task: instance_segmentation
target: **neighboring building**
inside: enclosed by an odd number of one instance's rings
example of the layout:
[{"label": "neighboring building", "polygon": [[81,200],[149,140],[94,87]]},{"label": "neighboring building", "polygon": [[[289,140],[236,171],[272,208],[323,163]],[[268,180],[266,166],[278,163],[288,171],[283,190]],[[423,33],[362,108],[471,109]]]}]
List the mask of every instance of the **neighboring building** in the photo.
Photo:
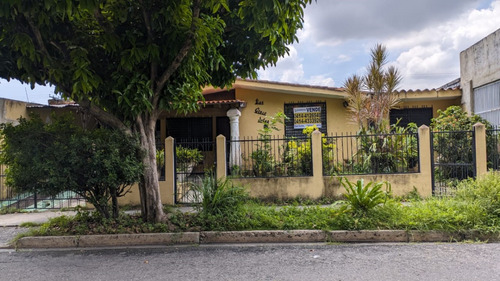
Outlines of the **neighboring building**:
[{"label": "neighboring building", "polygon": [[479,115],[495,125],[500,125],[500,29],[499,29],[467,49],[461,52],[460,57],[461,84],[462,92],[462,101],[467,112]]}]

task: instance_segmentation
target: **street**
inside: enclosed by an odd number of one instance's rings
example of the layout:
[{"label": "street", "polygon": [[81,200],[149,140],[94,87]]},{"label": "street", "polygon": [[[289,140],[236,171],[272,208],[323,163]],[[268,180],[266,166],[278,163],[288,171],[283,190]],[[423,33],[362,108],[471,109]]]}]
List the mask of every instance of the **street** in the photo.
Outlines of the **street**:
[{"label": "street", "polygon": [[257,245],[223,245],[114,249],[88,249],[29,251],[0,250],[0,280],[372,280],[500,280],[500,244],[459,243],[449,244],[279,244]]}]

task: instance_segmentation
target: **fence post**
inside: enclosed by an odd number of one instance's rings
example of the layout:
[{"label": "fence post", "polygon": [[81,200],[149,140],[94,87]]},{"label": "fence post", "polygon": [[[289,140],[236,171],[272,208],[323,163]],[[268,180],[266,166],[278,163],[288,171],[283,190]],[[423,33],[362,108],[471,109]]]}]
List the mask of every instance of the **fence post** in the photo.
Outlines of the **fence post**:
[{"label": "fence post", "polygon": [[176,175],[175,168],[175,154],[174,139],[171,137],[167,137],[165,140],[165,170],[166,192],[166,196],[167,200],[166,200],[165,204],[171,204],[171,205],[175,204],[175,179]]},{"label": "fence post", "polygon": [[432,195],[432,187],[433,183],[432,172],[432,162],[433,160],[431,156],[432,154],[431,149],[430,130],[428,126],[424,125],[421,125],[418,130],[419,154],[419,160],[420,172],[424,180],[425,178],[425,184],[421,186],[419,191],[422,196],[426,197]]},{"label": "fence post", "polygon": [[322,150],[322,135],[320,131],[316,130],[312,133],[311,137],[312,163],[312,167],[313,177],[323,177],[323,171]]},{"label": "fence post", "polygon": [[486,129],[484,124],[478,122],[478,123],[474,124],[475,140],[475,145],[474,149],[475,157],[474,156],[475,161],[476,177],[478,177],[487,173],[487,156]]},{"label": "fence post", "polygon": [[216,175],[217,179],[222,179],[226,177],[226,169],[227,165],[226,160],[226,140],[225,136],[221,135],[218,135],[216,139],[216,153],[217,151],[216,160]]}]

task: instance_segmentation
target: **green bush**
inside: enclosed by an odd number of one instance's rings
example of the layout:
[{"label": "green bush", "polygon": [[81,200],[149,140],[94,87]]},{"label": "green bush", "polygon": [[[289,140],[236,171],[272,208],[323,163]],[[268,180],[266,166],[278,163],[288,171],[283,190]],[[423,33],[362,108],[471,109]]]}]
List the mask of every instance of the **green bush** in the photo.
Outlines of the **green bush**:
[{"label": "green bush", "polygon": [[[458,106],[449,106],[445,111],[438,110],[439,117],[432,119],[431,126],[432,130],[436,132],[447,132],[434,134],[433,140],[433,144],[437,151],[437,161],[443,163],[451,163],[455,164],[462,163],[473,163],[473,135],[461,132],[464,131],[473,131],[473,125],[479,122],[485,125],[487,132],[487,142],[488,146],[493,145],[491,130],[492,128],[491,124],[486,120],[477,115],[470,116]],[[458,174],[455,166],[440,166],[435,172],[437,179],[444,182],[451,182],[463,180],[474,176],[472,169],[468,169]],[[489,147],[488,151],[495,150]]]},{"label": "green bush", "polygon": [[38,116],[32,115],[30,120],[23,118],[19,118],[19,125],[3,124],[1,134],[3,138],[2,147],[3,152],[0,157],[2,163],[7,165],[6,174],[6,184],[12,187],[17,192],[37,192],[45,195],[52,196],[64,191],[73,191],[94,205],[103,216],[110,217],[110,200],[113,217],[118,217],[118,207],[117,198],[127,193],[130,186],[139,181],[143,170],[141,159],[142,155],[136,139],[125,135],[120,131],[103,129],[85,130],[76,126],[73,115],[52,116],[52,122],[46,125]]},{"label": "green bush", "polygon": [[374,129],[366,130],[361,130],[358,134],[360,143],[357,154],[354,156],[357,167],[354,172],[375,173],[389,173],[406,172],[410,169],[416,166],[418,158],[418,143],[416,134],[418,129],[415,123],[411,123],[405,128],[401,127],[396,124],[391,125],[391,133],[388,134],[383,131],[378,131]]},{"label": "green bush", "polygon": [[491,172],[477,179],[470,179],[463,181],[459,184],[455,195],[457,199],[473,203],[471,202],[477,203],[484,208],[488,215],[496,218],[496,221],[500,222],[500,172]]},{"label": "green bush", "polygon": [[275,169],[278,164],[273,153],[272,144],[271,146],[272,133],[279,131],[278,124],[284,124],[284,122],[287,118],[283,112],[279,112],[274,115],[270,117],[265,119],[266,123],[264,123],[263,128],[258,130],[258,141],[255,145],[255,149],[253,151],[250,155],[252,163],[253,172],[254,176],[261,177],[269,177],[278,174]]},{"label": "green bush", "polygon": [[205,229],[220,230],[228,228],[239,228],[242,222],[244,216],[243,211],[243,205],[248,198],[248,194],[243,186],[233,185],[229,179],[216,179],[215,176],[208,176],[203,179],[201,184],[195,187],[195,193],[201,197],[201,204],[196,206],[200,219],[200,223]]},{"label": "green bush", "polygon": [[[287,175],[291,176],[300,175],[312,175],[312,158],[311,141],[312,133],[318,129],[316,125],[304,128],[302,132],[305,138],[304,140],[300,141],[296,139],[293,139],[287,142],[285,146],[284,159],[284,163],[286,166]],[[322,136],[322,156],[323,166],[326,171],[333,172],[335,167],[332,163],[334,156],[335,143],[328,142],[328,140],[323,133]]]},{"label": "green bush", "polygon": [[[346,189],[346,193],[344,195],[349,208],[357,214],[366,214],[379,205],[385,203],[389,197],[391,192],[391,185],[387,182],[381,182],[375,183],[370,181],[366,186],[363,179],[358,180],[355,184],[351,182],[346,178],[340,178],[340,182],[344,187]],[[386,190],[381,190],[384,185],[386,186]]]}]

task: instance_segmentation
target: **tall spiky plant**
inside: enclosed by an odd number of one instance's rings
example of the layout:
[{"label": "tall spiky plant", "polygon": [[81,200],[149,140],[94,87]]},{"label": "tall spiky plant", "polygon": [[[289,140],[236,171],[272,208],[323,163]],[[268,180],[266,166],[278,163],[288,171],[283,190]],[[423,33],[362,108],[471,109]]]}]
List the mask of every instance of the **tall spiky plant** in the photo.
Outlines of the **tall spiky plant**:
[{"label": "tall spiky plant", "polygon": [[367,73],[363,76],[354,75],[345,80],[344,86],[348,95],[348,108],[351,113],[353,121],[359,125],[362,131],[367,131],[371,126],[373,131],[378,133],[383,132],[388,128],[389,111],[400,102],[395,91],[400,83],[402,78],[398,70],[393,66],[385,67],[387,60],[387,56],[386,47],[378,43],[371,51],[371,61],[367,69]]}]

